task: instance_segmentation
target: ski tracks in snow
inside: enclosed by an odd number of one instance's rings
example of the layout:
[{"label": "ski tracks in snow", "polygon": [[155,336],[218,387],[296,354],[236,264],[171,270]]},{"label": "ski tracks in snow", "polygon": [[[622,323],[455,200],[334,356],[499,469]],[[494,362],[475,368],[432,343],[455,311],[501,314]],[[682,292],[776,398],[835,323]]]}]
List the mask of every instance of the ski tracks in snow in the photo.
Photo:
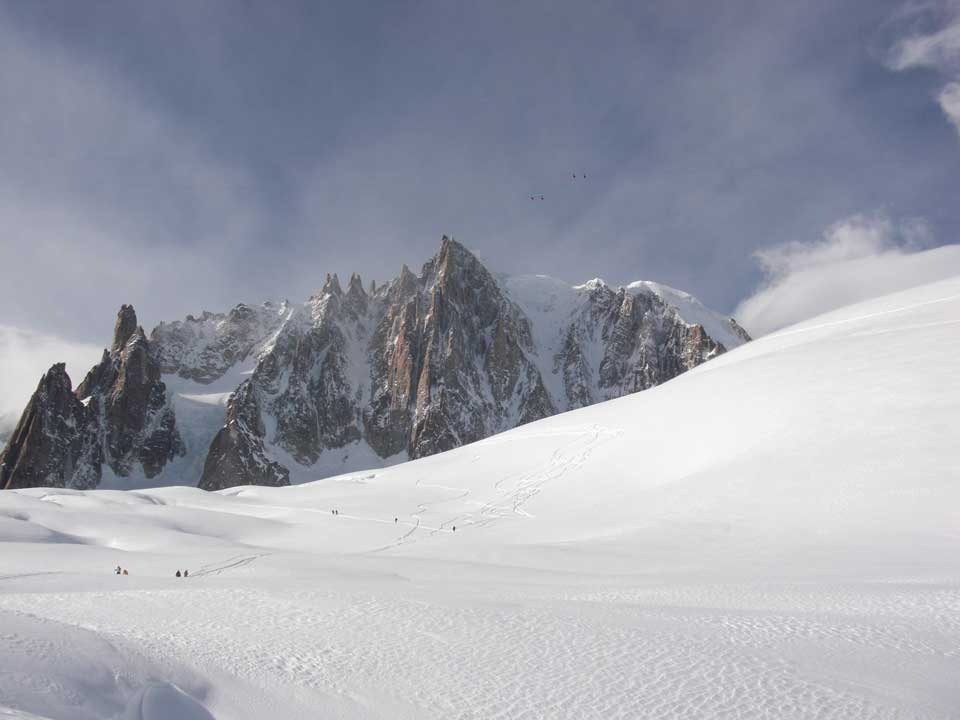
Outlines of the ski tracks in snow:
[{"label": "ski tracks in snow", "polygon": [[188,580],[192,578],[198,578],[213,575],[219,575],[228,570],[236,570],[248,566],[258,559],[269,555],[272,553],[261,553],[261,554],[237,556],[231,557],[226,560],[208,564],[203,566],[192,574],[187,577]]}]

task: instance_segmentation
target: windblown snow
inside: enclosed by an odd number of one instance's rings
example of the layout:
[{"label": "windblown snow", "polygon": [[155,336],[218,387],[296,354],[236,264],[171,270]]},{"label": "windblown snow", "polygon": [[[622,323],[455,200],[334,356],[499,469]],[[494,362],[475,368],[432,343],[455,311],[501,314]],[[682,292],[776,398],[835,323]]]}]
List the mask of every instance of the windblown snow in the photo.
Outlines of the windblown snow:
[{"label": "windblown snow", "polygon": [[[212,494],[184,487],[132,492],[35,489],[0,493],[0,718],[92,718],[960,718],[960,372],[960,277],[845,308],[746,344],[654,389],[544,420],[426,459],[288,488],[243,487]],[[644,283],[630,291],[673,294],[671,289]],[[211,401],[182,395],[200,414]],[[559,289],[550,314],[569,299]]]}]

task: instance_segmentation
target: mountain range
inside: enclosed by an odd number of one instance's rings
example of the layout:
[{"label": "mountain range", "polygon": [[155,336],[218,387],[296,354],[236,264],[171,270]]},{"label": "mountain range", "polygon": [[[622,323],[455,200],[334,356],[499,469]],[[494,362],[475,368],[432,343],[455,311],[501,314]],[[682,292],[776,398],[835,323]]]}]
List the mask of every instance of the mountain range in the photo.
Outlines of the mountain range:
[{"label": "mountain range", "polygon": [[416,274],[404,265],[396,280],[366,287],[355,273],[343,287],[337,275],[328,275],[322,289],[304,303],[239,304],[227,313],[209,313],[159,325],[147,336],[130,305],[120,307],[111,346],[75,389],[63,364],[54,364],[43,376],[0,455],[0,487],[128,488],[186,483],[213,490],[244,484],[280,486],[361,468],[388,465],[445,451],[541,418],[651,388],[751,339],[733,319],[709,310],[691,295],[646,280],[615,288],[598,279],[574,287],[549,277],[495,275],[466,247],[444,235],[439,251]]}]

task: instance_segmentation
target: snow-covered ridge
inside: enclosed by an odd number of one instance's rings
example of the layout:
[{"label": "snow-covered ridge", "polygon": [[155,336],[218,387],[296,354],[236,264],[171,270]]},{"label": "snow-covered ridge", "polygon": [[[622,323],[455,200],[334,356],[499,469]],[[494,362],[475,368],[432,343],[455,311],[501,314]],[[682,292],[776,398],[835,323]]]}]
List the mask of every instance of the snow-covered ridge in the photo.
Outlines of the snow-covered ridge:
[{"label": "snow-covered ridge", "polygon": [[720,342],[729,350],[738,347],[750,339],[747,333],[736,323],[734,319],[711,310],[701,303],[697,298],[686,292],[652,281],[636,281],[627,285],[626,289],[631,292],[646,292],[655,295],[675,311],[678,317],[688,324],[700,324],[711,337]]},{"label": "snow-covered ridge", "polygon": [[[571,285],[551,276],[536,275],[503,276],[502,281],[509,296],[523,308],[529,317],[546,326],[538,335],[545,337],[556,335],[591,293],[608,289],[615,291],[620,288],[613,288],[601,278],[595,278],[581,284]],[[655,296],[675,312],[677,317],[688,325],[700,324],[712,338],[722,343],[728,351],[748,341],[750,337],[731,318],[708,308],[694,296],[688,293],[657,282],[643,280],[632,282],[623,287],[626,291],[634,294],[645,293]]]},{"label": "snow-covered ridge", "polygon": [[[642,367],[658,361],[655,357],[637,357],[643,346],[624,348],[617,335],[623,331],[617,327],[627,315],[637,316],[636,309],[625,300],[627,295],[648,298],[636,321],[643,329],[630,328],[633,334],[649,334],[669,320],[688,329],[701,326],[709,338],[723,346],[720,352],[732,350],[751,339],[733,319],[711,310],[690,294],[651,281],[638,281],[616,289],[598,277],[576,286],[546,275],[502,276],[501,282],[508,297],[520,307],[530,322],[538,357],[538,367],[551,395],[561,410],[573,409],[597,400],[620,396],[627,389],[622,378],[612,391],[610,379],[601,377],[601,369],[617,362]],[[569,370],[574,348],[577,356],[577,377],[572,379]]]}]

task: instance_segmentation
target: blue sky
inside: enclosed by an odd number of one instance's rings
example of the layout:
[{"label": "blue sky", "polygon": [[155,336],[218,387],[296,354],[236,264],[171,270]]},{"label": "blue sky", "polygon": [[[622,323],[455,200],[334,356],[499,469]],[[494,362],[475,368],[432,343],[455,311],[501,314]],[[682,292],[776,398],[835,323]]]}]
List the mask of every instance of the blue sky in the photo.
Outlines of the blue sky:
[{"label": "blue sky", "polygon": [[949,88],[959,78],[956,3],[852,2],[238,2],[43,2],[0,2],[0,239],[0,325],[102,346],[121,302],[133,302],[145,324],[271,297],[306,298],[331,270],[382,281],[395,276],[402,262],[417,267],[437,249],[442,233],[453,234],[499,271],[545,273],[578,282],[598,276],[614,283],[650,278],[688,290],[719,310],[731,312],[814,258],[831,263],[848,251],[891,260],[960,239],[960,125],[951,121]]}]

